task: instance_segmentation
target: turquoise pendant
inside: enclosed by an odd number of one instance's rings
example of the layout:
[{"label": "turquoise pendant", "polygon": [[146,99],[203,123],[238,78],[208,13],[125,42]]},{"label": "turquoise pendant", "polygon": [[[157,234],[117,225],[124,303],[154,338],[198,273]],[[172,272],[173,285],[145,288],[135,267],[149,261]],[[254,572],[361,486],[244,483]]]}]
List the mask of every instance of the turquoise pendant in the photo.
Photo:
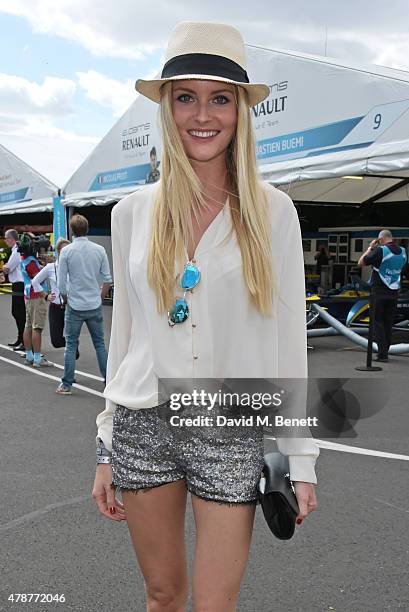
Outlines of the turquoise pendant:
[{"label": "turquoise pendant", "polygon": [[182,323],[184,321],[188,318],[189,312],[188,305],[184,299],[176,299],[175,303],[172,309],[169,314],[168,319],[170,324]]},{"label": "turquoise pendant", "polygon": [[201,274],[198,268],[194,264],[186,263],[184,271],[181,280],[180,286],[184,289],[192,289],[198,284],[200,280]]}]

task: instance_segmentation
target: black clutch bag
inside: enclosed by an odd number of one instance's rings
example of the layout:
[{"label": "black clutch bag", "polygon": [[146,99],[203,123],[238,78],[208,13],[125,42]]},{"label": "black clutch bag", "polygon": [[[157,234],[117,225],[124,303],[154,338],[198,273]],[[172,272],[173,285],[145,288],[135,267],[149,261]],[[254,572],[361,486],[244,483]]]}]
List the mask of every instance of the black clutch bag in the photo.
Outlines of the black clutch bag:
[{"label": "black clutch bag", "polygon": [[289,474],[289,466],[288,457],[278,452],[272,452],[265,455],[263,472],[258,485],[259,498],[263,513],[269,527],[273,534],[278,538],[284,540],[290,539],[293,535],[295,530],[295,522],[296,518],[299,513],[299,509],[297,501]]}]

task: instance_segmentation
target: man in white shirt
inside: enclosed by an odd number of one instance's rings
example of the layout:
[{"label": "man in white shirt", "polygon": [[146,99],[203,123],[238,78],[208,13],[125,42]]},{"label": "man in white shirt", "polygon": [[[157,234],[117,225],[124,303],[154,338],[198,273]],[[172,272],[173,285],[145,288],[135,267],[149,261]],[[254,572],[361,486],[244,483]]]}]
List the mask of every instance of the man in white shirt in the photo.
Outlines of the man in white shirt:
[{"label": "man in white shirt", "polygon": [[84,321],[89,330],[96,353],[99,367],[102,377],[106,379],[107,352],[105,347],[102,308],[102,300],[107,294],[112,281],[106,252],[103,247],[88,240],[88,221],[84,216],[76,214],[70,219],[70,226],[73,237],[73,242],[62,250],[59,258],[58,281],[58,288],[63,299],[67,301],[65,313],[65,336],[66,344],[64,358],[64,374],[56,392],[63,395],[70,395],[72,385],[74,381],[75,359],[80,333]]},{"label": "man in white shirt", "polygon": [[21,256],[17,249],[18,232],[14,229],[10,229],[5,232],[5,241],[7,245],[12,251],[9,259],[2,269],[8,275],[9,281],[12,285],[12,298],[11,311],[16,323],[18,332],[17,341],[8,343],[14,350],[24,350],[23,336],[26,320],[26,312],[24,298],[24,286],[23,279],[20,267]]}]

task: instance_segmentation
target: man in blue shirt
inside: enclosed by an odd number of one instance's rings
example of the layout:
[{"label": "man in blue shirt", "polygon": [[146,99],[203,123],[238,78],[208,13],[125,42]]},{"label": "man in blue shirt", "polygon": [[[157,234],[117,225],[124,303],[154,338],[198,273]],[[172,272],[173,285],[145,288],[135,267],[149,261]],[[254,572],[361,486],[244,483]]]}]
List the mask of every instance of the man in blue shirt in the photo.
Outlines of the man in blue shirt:
[{"label": "man in blue shirt", "polygon": [[112,279],[110,273],[107,255],[103,247],[92,242],[87,237],[89,227],[87,219],[81,215],[75,214],[70,221],[70,226],[73,237],[73,242],[61,251],[58,270],[58,287],[63,299],[67,302],[64,325],[66,344],[64,356],[64,374],[56,392],[63,395],[71,395],[71,386],[74,382],[75,360],[81,329],[84,321],[87,325],[96,353],[99,367],[102,377],[106,379],[107,352],[105,346],[102,307],[102,299],[107,295]]},{"label": "man in blue shirt", "polygon": [[378,238],[372,241],[368,249],[360,258],[358,262],[359,267],[373,265],[372,274],[370,282],[375,298],[374,338],[378,345],[378,355],[375,361],[388,362],[388,353],[391,342],[392,330],[397,304],[398,295],[400,287],[400,280],[401,272],[407,261],[406,250],[394,243],[390,230],[384,229],[379,232]]}]

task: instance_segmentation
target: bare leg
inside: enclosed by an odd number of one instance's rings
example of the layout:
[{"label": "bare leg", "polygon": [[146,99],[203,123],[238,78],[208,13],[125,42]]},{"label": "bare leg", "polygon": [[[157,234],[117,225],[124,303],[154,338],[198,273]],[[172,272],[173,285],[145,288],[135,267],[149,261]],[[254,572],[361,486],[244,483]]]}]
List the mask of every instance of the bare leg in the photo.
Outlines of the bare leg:
[{"label": "bare leg", "polygon": [[193,612],[234,612],[241,582],[247,562],[250,547],[256,504],[239,503],[232,506],[202,499],[192,494],[192,503],[196,525],[196,544],[193,568]]},{"label": "bare leg", "polygon": [[32,329],[30,328],[25,327],[23,334],[23,341],[26,352],[28,350],[32,350]]},{"label": "bare leg", "polygon": [[184,532],[187,492],[185,479],[149,489],[136,491],[121,490],[128,526],[140,569],[144,577],[147,601],[147,612],[185,612],[188,595],[188,580]]},{"label": "bare leg", "polygon": [[40,353],[41,351],[41,345],[42,331],[37,329],[32,330],[32,340],[33,352],[36,353]]}]

